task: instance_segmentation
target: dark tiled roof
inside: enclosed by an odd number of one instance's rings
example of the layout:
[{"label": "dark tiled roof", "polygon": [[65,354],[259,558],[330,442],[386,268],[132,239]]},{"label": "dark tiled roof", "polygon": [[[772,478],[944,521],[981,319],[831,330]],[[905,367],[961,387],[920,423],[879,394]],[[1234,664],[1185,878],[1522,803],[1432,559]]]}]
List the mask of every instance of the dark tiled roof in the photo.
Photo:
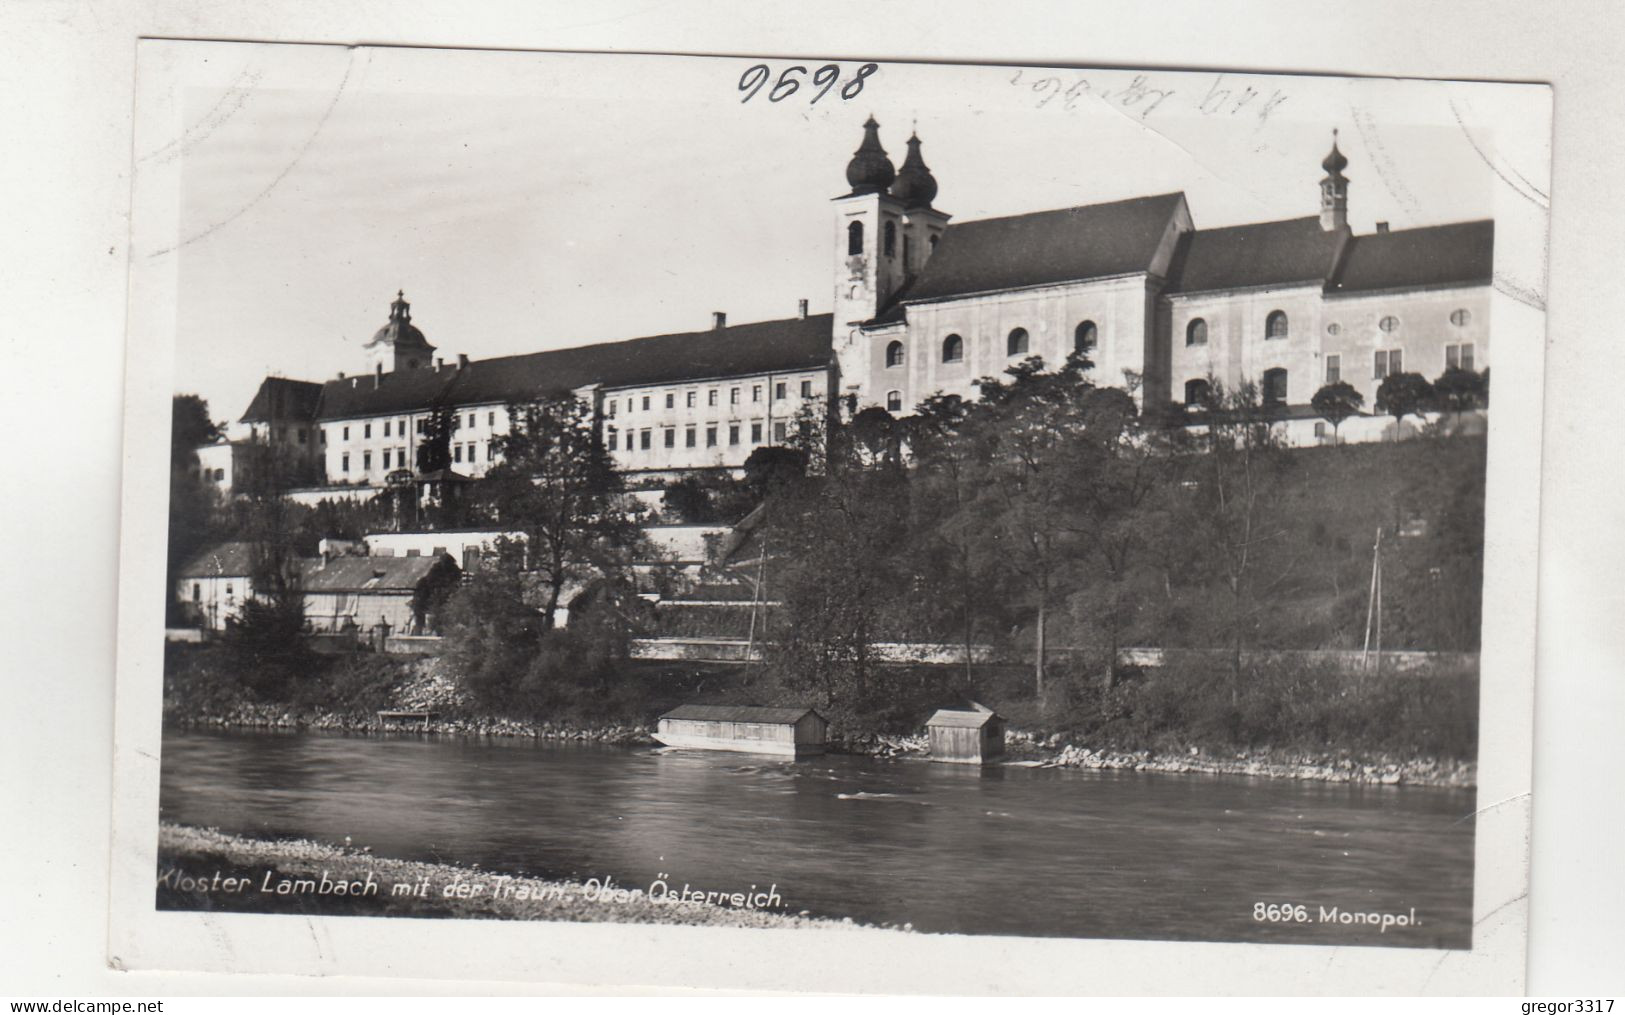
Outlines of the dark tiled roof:
[{"label": "dark tiled roof", "polygon": [[183,578],[224,577],[248,576],[252,571],[254,559],[253,543],[245,542],[225,542],[208,547],[198,553],[179,570],[178,576]]},{"label": "dark tiled roof", "polygon": [[1169,271],[1168,293],[1189,293],[1299,283],[1322,283],[1332,274],[1341,232],[1323,230],[1317,216],[1280,221],[1200,230],[1182,236]]},{"label": "dark tiled roof", "polygon": [[453,367],[396,372],[328,382],[324,390],[320,418],[339,419],[419,409],[435,404],[464,405],[502,403],[571,390],[595,383],[610,387],[669,383],[749,373],[818,369],[828,365],[831,355],[831,315],[825,314],[629,340],[475,361],[460,369]]},{"label": "dark tiled roof", "polygon": [[680,706],[664,714],[659,718],[666,719],[783,724],[793,724],[814,710],[809,708],[712,705],[698,705],[691,704]]},{"label": "dark tiled roof", "polygon": [[1327,287],[1328,294],[1414,287],[1486,283],[1491,281],[1493,264],[1494,220],[1479,220],[1355,237],[1338,273]]},{"label": "dark tiled roof", "polygon": [[907,297],[910,303],[984,292],[1147,271],[1171,219],[1184,198],[1181,192],[1122,201],[950,224]]},{"label": "dark tiled roof", "polygon": [[265,377],[252,402],[241,418],[242,422],[270,422],[274,420],[315,420],[323,388],[322,384],[277,377]]},{"label": "dark tiled roof", "polygon": [[303,573],[303,587],[305,592],[410,592],[437,566],[454,567],[449,558],[442,555],[411,557],[367,556],[338,556],[324,565],[317,561]]}]

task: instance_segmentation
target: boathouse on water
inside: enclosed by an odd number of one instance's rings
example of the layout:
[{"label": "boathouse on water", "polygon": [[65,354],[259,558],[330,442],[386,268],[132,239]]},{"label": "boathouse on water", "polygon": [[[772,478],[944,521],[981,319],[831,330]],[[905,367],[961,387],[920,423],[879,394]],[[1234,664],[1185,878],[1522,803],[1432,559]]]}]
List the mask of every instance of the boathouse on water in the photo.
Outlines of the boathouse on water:
[{"label": "boathouse on water", "polygon": [[930,758],[934,761],[983,765],[1004,755],[1005,720],[990,709],[978,705],[972,710],[939,709],[927,722]]},{"label": "boathouse on water", "polygon": [[667,746],[771,754],[799,757],[822,754],[825,750],[828,721],[811,708],[714,705],[682,705],[661,716],[658,721],[656,739]]}]

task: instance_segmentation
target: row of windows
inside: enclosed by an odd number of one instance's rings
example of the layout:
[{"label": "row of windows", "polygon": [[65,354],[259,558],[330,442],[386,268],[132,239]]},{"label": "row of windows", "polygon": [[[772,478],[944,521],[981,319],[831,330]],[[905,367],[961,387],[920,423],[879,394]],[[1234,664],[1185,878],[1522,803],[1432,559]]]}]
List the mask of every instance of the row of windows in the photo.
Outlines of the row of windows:
[{"label": "row of windows", "polygon": [[[627,430],[625,437],[625,451],[652,450],[654,431],[650,429]],[[727,425],[727,442],[729,446],[738,446],[741,442],[743,424],[731,423]],[[716,424],[704,428],[704,447],[711,448],[718,446],[720,429]],[[615,427],[608,427],[605,440],[609,451],[621,451],[621,435]],[[684,448],[695,448],[699,446],[699,427],[689,426],[684,429]],[[764,423],[759,421],[749,423],[750,443],[757,446],[763,442]],[[677,428],[662,428],[662,445],[669,450],[677,447]],[[787,435],[787,424],[783,421],[772,423],[774,442],[783,442]]]},{"label": "row of windows", "polygon": [[[1403,349],[1378,350],[1374,353],[1372,378],[1376,381],[1404,371]],[[1262,397],[1267,401],[1284,403],[1287,399],[1288,373],[1284,368],[1273,368],[1264,372]],[[1474,346],[1470,343],[1446,346],[1446,367],[1474,370]],[[1189,405],[1200,404],[1210,397],[1210,387],[1207,379],[1191,379],[1185,383],[1185,403]],[[1334,384],[1341,381],[1341,355],[1330,354],[1325,357],[1325,384]]]},{"label": "row of windows", "polygon": [[[630,396],[626,398],[625,412],[635,412],[640,402],[642,411],[651,411],[652,395],[645,394],[641,396]],[[787,400],[788,396],[788,381],[779,381],[774,383],[773,399],[777,401]],[[806,379],[800,382],[800,397],[805,399],[814,397],[814,380]],[[605,416],[616,417],[620,399],[615,398],[605,401]],[[706,391],[707,406],[714,407],[719,404],[720,388],[713,388]],[[685,408],[697,408],[698,390],[690,390],[685,393]],[[751,401],[756,404],[762,401],[764,386],[759,383],[751,386]],[[729,388],[729,404],[736,405],[741,401],[742,387]],[[664,406],[667,410],[676,408],[676,392],[667,392],[664,396]]]},{"label": "row of windows", "polygon": [[[403,419],[381,421],[382,437],[407,436],[407,420]],[[452,430],[457,431],[464,426],[464,414],[459,414],[452,417]],[[419,417],[415,421],[415,432],[420,435],[425,434],[427,419]],[[362,424],[362,439],[372,439],[373,423],[367,422]],[[466,416],[466,426],[471,429],[477,427],[477,412],[468,412]],[[351,425],[342,425],[341,430],[341,439],[349,442],[351,435]],[[487,427],[495,428],[496,416],[495,411],[487,411]],[[303,434],[301,430],[301,443],[304,443]],[[323,430],[323,443],[327,435]]]},{"label": "row of windows", "polygon": [[[1283,311],[1275,310],[1267,315],[1265,325],[1266,339],[1284,339],[1289,337],[1289,324],[1287,316]],[[1208,338],[1208,324],[1203,318],[1193,318],[1186,326],[1186,346],[1206,345]],[[1461,328],[1471,321],[1471,313],[1464,308],[1458,308],[1449,315],[1450,323]],[[1386,315],[1379,320],[1378,327],[1383,333],[1391,333],[1400,327],[1400,319],[1393,315]],[[1342,328],[1340,324],[1334,322],[1327,325],[1327,334],[1334,336],[1340,335]]]},{"label": "row of windows", "polygon": [[[1074,329],[1073,352],[1087,352],[1093,350],[1098,343],[1098,329],[1094,321],[1086,320],[1078,324]],[[941,348],[941,363],[959,363],[965,359],[965,341],[959,334],[950,334],[943,340]],[[1026,329],[1017,327],[1007,335],[1007,356],[1027,355],[1030,350],[1030,335]],[[906,354],[904,344],[900,341],[892,341],[885,350],[885,365],[889,368],[904,366]]]},{"label": "row of windows", "polygon": [[[853,221],[847,226],[848,256],[858,256],[863,254],[865,245],[864,232],[864,225],[862,221]],[[897,231],[895,221],[887,220],[882,227],[882,246],[884,257],[895,257],[897,242]],[[910,237],[903,236],[905,263],[909,258],[910,248]],[[939,238],[936,234],[929,237],[930,248],[935,251]]]},{"label": "row of windows", "polygon": [[[452,444],[450,448],[453,463],[476,463],[479,459],[479,442]],[[388,470],[392,468],[399,469],[408,467],[408,451],[404,448],[384,449],[380,452],[382,469]],[[368,450],[361,452],[361,471],[372,471],[373,452]],[[351,468],[351,453],[343,452],[340,459],[340,471],[347,474]],[[485,460],[489,462],[496,459],[495,443],[486,443]]]}]

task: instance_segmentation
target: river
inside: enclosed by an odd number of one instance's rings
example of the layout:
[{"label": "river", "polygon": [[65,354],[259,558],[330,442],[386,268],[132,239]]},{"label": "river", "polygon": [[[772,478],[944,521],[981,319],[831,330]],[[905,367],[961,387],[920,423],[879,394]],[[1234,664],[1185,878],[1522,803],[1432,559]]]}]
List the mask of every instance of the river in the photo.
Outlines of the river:
[{"label": "river", "polygon": [[[168,730],[163,741],[161,816],[168,820],[257,837],[298,836],[370,847],[375,855],[463,864],[534,876],[613,879],[643,889],[656,880],[730,892],[775,885],[788,910],[951,933],[1469,948],[1470,942],[1475,794],[1470,790],[1340,784],[1246,777],[962,766],[838,755],[804,761],[665,749],[564,745],[525,739]],[[1321,909],[1415,915],[1416,925],[1387,928],[1320,920]],[[1277,924],[1254,919],[1257,903],[1302,903],[1310,922]]]}]

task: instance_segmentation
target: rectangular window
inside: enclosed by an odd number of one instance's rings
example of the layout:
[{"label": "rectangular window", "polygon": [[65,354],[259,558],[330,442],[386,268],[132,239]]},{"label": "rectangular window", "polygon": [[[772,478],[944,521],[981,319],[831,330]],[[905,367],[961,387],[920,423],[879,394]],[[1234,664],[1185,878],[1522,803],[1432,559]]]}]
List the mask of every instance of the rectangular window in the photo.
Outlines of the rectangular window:
[{"label": "rectangular window", "polygon": [[650,408],[650,404],[651,400],[649,395],[644,395],[642,398],[642,410],[647,412]]},{"label": "rectangular window", "polygon": [[752,444],[760,444],[762,441],[762,424],[759,422],[751,422],[751,440]]},{"label": "rectangular window", "polygon": [[463,459],[463,445],[458,444],[453,446],[453,460],[460,463]]},{"label": "rectangular window", "polygon": [[715,447],[717,443],[718,433],[717,427],[711,426],[706,428],[706,447]]},{"label": "rectangular window", "polygon": [[426,426],[426,418],[418,418],[415,422],[415,432],[420,435],[424,434]]},{"label": "rectangular window", "polygon": [[675,394],[669,391],[665,396],[665,406],[667,409],[671,409],[675,407]]},{"label": "rectangular window", "polygon": [[617,400],[609,400],[606,404],[606,417],[613,418],[616,416]]},{"label": "rectangular window", "polygon": [[762,385],[758,384],[752,386],[752,399],[753,403],[761,402],[762,389]]},{"label": "rectangular window", "polygon": [[1379,380],[1385,378],[1388,372],[1388,363],[1387,352],[1378,350],[1374,356],[1373,379]]},{"label": "rectangular window", "polygon": [[303,427],[299,427],[297,432],[299,444],[303,445],[307,444],[308,440],[307,429]]},{"label": "rectangular window", "polygon": [[642,450],[649,450],[652,445],[651,430],[645,429],[641,431],[640,440],[640,446]]},{"label": "rectangular window", "polygon": [[734,446],[740,444],[740,428],[738,424],[730,424],[728,429],[729,435],[729,445]]},{"label": "rectangular window", "polygon": [[347,473],[350,469],[350,456],[347,452],[341,455],[341,471]]},{"label": "rectangular window", "polygon": [[801,383],[801,397],[806,398],[813,397],[813,382],[810,380],[803,380]]},{"label": "rectangular window", "polygon": [[362,466],[364,471],[371,471],[371,451],[369,450],[363,452]]},{"label": "rectangular window", "polygon": [[348,425],[342,426],[342,440],[348,441],[350,437],[350,429]]},{"label": "rectangular window", "polygon": [[1340,355],[1333,354],[1326,356],[1325,384],[1331,384],[1339,383],[1340,378]]},{"label": "rectangular window", "polygon": [[783,422],[775,422],[773,426],[774,441],[777,443],[783,443],[786,438],[786,424]]},{"label": "rectangular window", "polygon": [[695,427],[691,426],[686,428],[685,435],[685,446],[689,448],[693,448],[697,446],[697,431]]},{"label": "rectangular window", "polygon": [[730,390],[730,404],[739,405],[740,397],[740,389],[736,387],[731,389]]},{"label": "rectangular window", "polygon": [[487,461],[493,461],[496,456],[496,445],[494,441],[487,445]]},{"label": "rectangular window", "polygon": [[697,391],[688,391],[686,394],[686,408],[695,408],[697,401]]},{"label": "rectangular window", "polygon": [[634,400],[632,397],[628,397],[627,402],[627,412],[630,413],[634,411]]},{"label": "rectangular window", "polygon": [[776,400],[784,400],[787,396],[787,386],[786,382],[781,381],[775,383],[775,394],[774,396]]},{"label": "rectangular window", "polygon": [[1326,423],[1318,421],[1314,425],[1314,436],[1318,439],[1323,439],[1326,435]]},{"label": "rectangular window", "polygon": [[387,437],[391,436],[391,421],[385,420],[383,423],[383,436]]},{"label": "rectangular window", "polygon": [[608,450],[613,451],[618,450],[618,432],[613,428],[609,428],[607,434],[607,442]]},{"label": "rectangular window", "polygon": [[495,414],[493,410],[488,413],[488,427],[494,427],[495,419]]},{"label": "rectangular window", "polygon": [[1461,368],[1472,372],[1475,368],[1474,363],[1474,345],[1469,343],[1461,345]]},{"label": "rectangular window", "polygon": [[664,432],[664,446],[669,449],[675,447],[676,430],[668,427]]},{"label": "rectangular window", "polygon": [[715,406],[718,404],[718,389],[710,389],[708,392],[708,405]]},{"label": "rectangular window", "polygon": [[475,413],[468,413],[468,425],[471,429],[477,426]]},{"label": "rectangular window", "polygon": [[1456,345],[1446,345],[1445,350],[1446,368],[1448,369],[1460,367],[1460,347]]},{"label": "rectangular window", "polygon": [[1398,374],[1403,372],[1402,361],[1402,351],[1398,349],[1389,351],[1389,370],[1390,374]]},{"label": "rectangular window", "polygon": [[372,429],[370,423],[365,423],[364,427],[363,439],[370,439]]}]

